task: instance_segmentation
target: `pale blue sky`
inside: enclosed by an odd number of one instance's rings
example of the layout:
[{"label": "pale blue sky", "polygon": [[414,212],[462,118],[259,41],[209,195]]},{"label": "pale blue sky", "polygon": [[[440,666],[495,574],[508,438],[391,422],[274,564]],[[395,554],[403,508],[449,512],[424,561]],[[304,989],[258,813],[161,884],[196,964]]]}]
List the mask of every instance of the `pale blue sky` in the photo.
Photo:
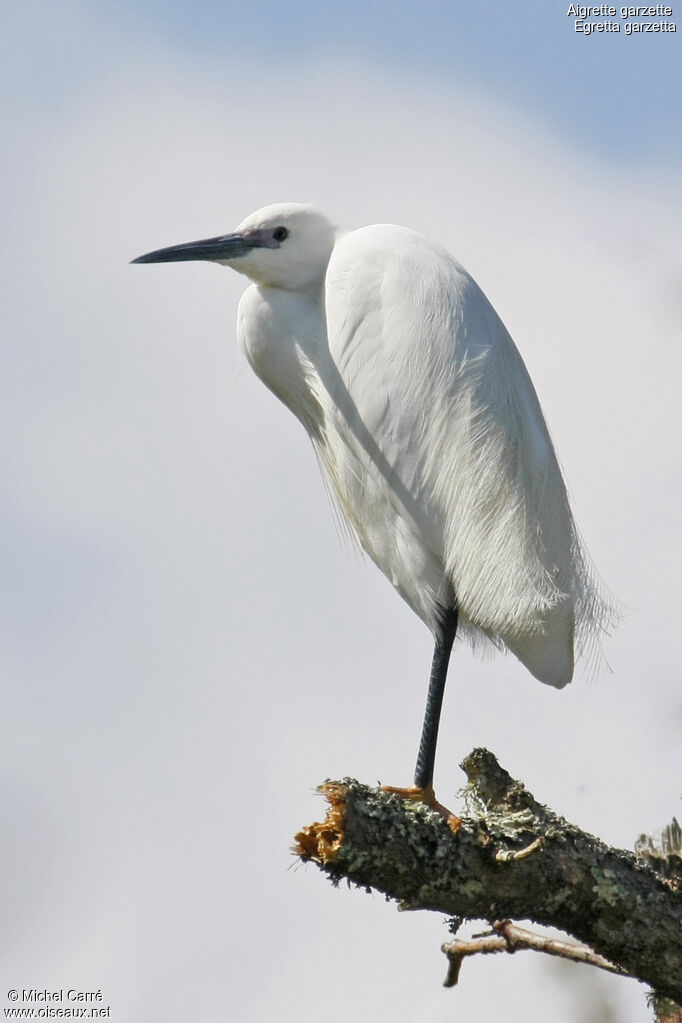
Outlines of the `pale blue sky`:
[{"label": "pale blue sky", "polygon": [[[576,33],[568,2],[561,0],[523,0],[519,4],[496,1],[431,0],[392,3],[362,0],[332,4],[303,0],[283,4],[270,0],[242,3],[208,0],[198,6],[176,0],[120,0],[106,5],[68,5],[111,33],[111,57],[117,52],[117,37],[124,36],[140,44],[173,48],[184,58],[222,69],[226,89],[238,76],[280,73],[350,57],[373,68],[400,72],[406,87],[416,77],[474,87],[492,96],[503,95],[572,140],[606,156],[647,164],[658,159],[679,158],[682,148],[678,99],[681,87],[680,32],[626,37],[625,32],[585,35]],[[26,87],[49,78],[56,93],[42,98],[50,102],[89,70],[107,66],[107,52],[85,52],[49,27],[63,15],[63,5],[39,12],[45,46],[32,30],[32,41],[38,45],[39,69],[25,61]]]}]

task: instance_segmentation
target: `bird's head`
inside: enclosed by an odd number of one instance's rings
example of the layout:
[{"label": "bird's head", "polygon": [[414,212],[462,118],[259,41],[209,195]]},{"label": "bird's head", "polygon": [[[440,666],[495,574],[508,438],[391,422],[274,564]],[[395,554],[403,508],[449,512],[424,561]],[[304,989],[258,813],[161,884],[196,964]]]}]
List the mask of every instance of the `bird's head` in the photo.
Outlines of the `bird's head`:
[{"label": "bird's head", "polygon": [[201,260],[215,262],[230,267],[247,276],[257,284],[293,290],[303,290],[323,279],[339,230],[314,206],[296,203],[281,203],[267,206],[248,216],[232,233],[153,251],[134,259],[132,263],[150,263]]}]

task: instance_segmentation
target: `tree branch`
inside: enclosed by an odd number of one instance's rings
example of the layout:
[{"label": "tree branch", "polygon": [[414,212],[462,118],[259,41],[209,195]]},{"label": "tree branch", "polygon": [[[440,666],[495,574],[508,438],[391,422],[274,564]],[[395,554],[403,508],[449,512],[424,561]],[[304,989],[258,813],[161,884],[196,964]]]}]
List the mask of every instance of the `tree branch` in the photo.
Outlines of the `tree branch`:
[{"label": "tree branch", "polygon": [[468,940],[456,939],[442,946],[442,951],[448,956],[449,966],[444,986],[451,987],[457,984],[463,959],[471,955],[503,952],[514,953],[519,950],[528,949],[586,964],[624,976],[632,976],[625,971],[598,955],[585,945],[568,942],[538,934],[514,924],[509,919],[494,922],[491,933],[476,936]]},{"label": "tree branch", "polygon": [[328,782],[321,787],[331,805],[325,821],[305,827],[296,837],[296,853],[304,860],[313,860],[337,883],[342,877],[359,886],[378,889],[407,909],[431,909],[455,918],[454,930],[464,918],[501,921],[525,919],[564,930],[620,970],[650,985],[660,995],[682,1004],[682,893],[629,852],[615,850],[573,826],[536,801],[520,782],[513,780],[487,749],[474,750],[461,764],[469,780],[465,792],[468,808],[476,816],[465,818],[455,833],[440,815],[425,806],[351,780]]}]

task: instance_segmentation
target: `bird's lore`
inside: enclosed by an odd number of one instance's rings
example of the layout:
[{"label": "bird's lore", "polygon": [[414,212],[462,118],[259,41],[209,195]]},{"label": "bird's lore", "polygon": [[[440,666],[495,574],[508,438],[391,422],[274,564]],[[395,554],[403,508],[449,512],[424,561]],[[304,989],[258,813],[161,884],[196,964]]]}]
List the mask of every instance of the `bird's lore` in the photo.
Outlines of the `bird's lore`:
[{"label": "bird's lore", "polygon": [[386,224],[343,232],[313,206],[287,202],[266,207],[246,218],[232,233],[150,252],[135,262],[215,261],[245,274],[252,282],[239,303],[238,336],[252,369],[303,424],[313,443],[328,488],[350,532],[434,635],[435,647],[414,785],[430,794],[441,704],[451,648],[456,635],[478,646],[492,645],[510,651],[542,682],[560,689],[572,680],[575,656],[588,654],[614,613],[600,593],[574,524],[562,476],[535,389],[511,337],[476,282],[445,250],[407,228]]}]

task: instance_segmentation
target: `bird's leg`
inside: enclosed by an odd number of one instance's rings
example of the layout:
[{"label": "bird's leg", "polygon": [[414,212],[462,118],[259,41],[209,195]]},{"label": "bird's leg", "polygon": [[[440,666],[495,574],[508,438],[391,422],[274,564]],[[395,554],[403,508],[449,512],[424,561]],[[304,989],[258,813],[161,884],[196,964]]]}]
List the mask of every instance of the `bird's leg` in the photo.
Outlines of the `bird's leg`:
[{"label": "bird's leg", "polygon": [[433,775],[440,718],[449,662],[458,624],[458,609],[456,604],[443,613],[436,637],[424,718],[420,743],[415,771],[414,786],[425,791],[432,790]]},{"label": "bird's leg", "polygon": [[451,607],[443,611],[436,636],[425,712],[414,778],[414,787],[406,789],[383,786],[385,790],[422,802],[432,807],[444,816],[452,828],[456,830],[461,822],[445,807],[436,800],[433,785],[433,778],[436,748],[442,704],[450,657],[457,630],[458,618],[458,608],[455,601]]}]

